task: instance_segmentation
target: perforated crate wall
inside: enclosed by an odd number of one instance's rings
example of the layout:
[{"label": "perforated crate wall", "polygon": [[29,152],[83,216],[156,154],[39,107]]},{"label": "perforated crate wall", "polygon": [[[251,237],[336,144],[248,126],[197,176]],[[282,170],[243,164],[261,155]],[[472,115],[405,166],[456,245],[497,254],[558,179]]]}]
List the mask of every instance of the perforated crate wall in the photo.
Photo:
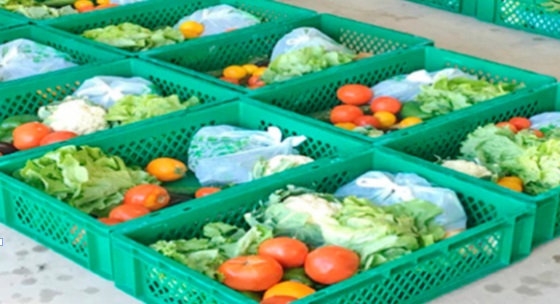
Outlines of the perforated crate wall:
[{"label": "perforated crate wall", "polygon": [[[395,172],[415,172],[444,187],[449,187],[460,193],[461,200],[470,219],[468,231],[455,237],[361,274],[302,299],[297,303],[416,303],[434,298],[459,286],[503,267],[510,263],[512,256],[528,254],[532,234],[517,233],[525,228],[531,230],[535,220],[528,207],[521,203],[508,201],[505,197],[462,183],[408,162],[393,157],[385,151],[376,151],[373,155],[367,154],[336,161],[330,166],[315,169],[312,173],[293,174],[288,178],[224,198],[210,206],[199,206],[184,214],[167,214],[153,222],[150,226],[138,226],[123,234],[115,234],[114,246],[116,273],[115,282],[118,287],[145,302],[154,303],[225,303],[254,303],[247,298],[152,250],[145,246],[160,240],[201,237],[201,229],[206,223],[221,221],[247,228],[242,216],[246,213],[253,210],[274,191],[291,184],[313,188],[320,192],[332,192],[362,174],[373,169]],[[514,242],[524,245],[513,250]]]},{"label": "perforated crate wall", "polygon": [[418,3],[445,10],[456,13],[458,13],[470,16],[476,16],[476,10],[477,0],[407,0],[409,1]]},{"label": "perforated crate wall", "polygon": [[[6,43],[18,39],[26,39],[52,47],[68,54],[74,59],[77,64],[82,65],[106,62],[121,59],[122,56],[106,50],[94,48],[90,45],[76,41],[63,32],[57,30],[31,25],[4,30],[0,36],[0,44]],[[33,79],[41,79],[60,74],[80,67],[74,67],[47,73],[20,79],[6,82],[0,82],[0,86],[7,85],[12,85]]]},{"label": "perforated crate wall", "polygon": [[[376,55],[417,46],[431,44],[430,40],[343,18],[330,15],[319,15],[308,19],[275,25],[271,25],[258,31],[251,35],[243,35],[239,33],[234,33],[218,41],[195,43],[189,44],[188,49],[180,46],[171,46],[163,50],[155,50],[141,57],[156,59],[169,63],[179,69],[188,73],[194,73],[198,76],[238,90],[251,91],[221,80],[205,73],[219,71],[231,65],[241,65],[247,63],[256,58],[266,59],[270,57],[275,46],[279,40],[294,29],[302,27],[314,27],[356,52],[371,52]],[[338,70],[344,67],[334,67],[327,70],[334,70],[346,73],[351,71],[351,67],[345,65],[345,70]],[[363,59],[364,62],[371,59]]]},{"label": "perforated crate wall", "polygon": [[414,134],[406,134],[399,138],[392,138],[383,143],[389,148],[411,156],[417,161],[437,170],[443,170],[449,175],[468,180],[470,182],[527,202],[538,207],[534,244],[538,245],[549,240],[554,236],[560,235],[560,212],[558,205],[560,189],[555,189],[543,194],[535,196],[514,192],[488,181],[478,179],[453,170],[444,168],[434,163],[439,159],[455,158],[459,156],[461,143],[466,139],[468,134],[474,131],[477,127],[509,120],[514,117],[529,117],[544,112],[560,110],[560,89],[556,84],[529,93],[516,95],[510,99],[497,102],[492,105],[483,105],[478,110],[472,109],[466,110],[461,116],[457,116],[452,120],[424,127],[418,132]]},{"label": "perforated crate wall", "polygon": [[[499,25],[506,26],[531,32],[549,36],[556,38],[560,38],[560,4],[555,0],[489,0],[487,1],[478,1],[478,18],[485,21],[493,22]],[[542,4],[548,3],[547,7]]]},{"label": "perforated crate wall", "polygon": [[[224,103],[206,107],[198,111],[184,112],[143,125],[137,124],[115,130],[77,138],[65,143],[60,143],[20,153],[17,157],[0,163],[0,171],[5,173],[0,175],[0,221],[13,228],[29,236],[105,278],[113,278],[109,233],[116,229],[126,229],[133,221],[115,226],[106,226],[98,222],[93,218],[9,176],[14,171],[23,167],[28,159],[35,159],[56,148],[69,144],[99,147],[108,153],[122,157],[127,164],[145,167],[152,159],[160,157],[171,157],[187,162],[188,148],[193,135],[201,128],[205,126],[224,124],[234,125],[249,129],[264,130],[271,125],[279,127],[285,137],[293,135],[304,135],[308,139],[298,148],[302,154],[315,158],[316,162],[293,170],[307,170],[311,167],[320,166],[328,163],[331,157],[349,154],[369,148],[368,144],[312,126],[295,118],[276,113],[274,107],[267,107],[254,101],[247,100],[243,102]],[[220,199],[221,195],[246,191],[252,187],[276,177],[272,176],[253,182],[237,186],[196,202],[205,205],[208,199]],[[141,223],[145,223],[158,214],[179,213],[193,205],[188,203],[167,208],[135,221]],[[278,175],[289,174],[289,170]]]},{"label": "perforated crate wall", "polygon": [[[305,115],[309,115],[318,112],[330,110],[341,102],[337,99],[337,89],[346,84],[363,84],[371,87],[382,81],[386,80],[398,75],[407,74],[418,70],[425,69],[431,72],[447,68],[455,68],[493,83],[502,82],[510,82],[524,85],[526,89],[518,90],[522,92],[555,82],[554,78],[529,72],[480,59],[436,48],[428,47],[423,49],[417,49],[404,51],[398,54],[391,54],[378,58],[379,60],[355,64],[352,69],[342,73],[335,71],[328,71],[321,75],[311,75],[306,79],[295,80],[289,84],[284,85],[281,90],[274,88],[263,88],[250,95],[254,98],[284,109]],[[419,125],[378,138],[370,140],[377,141],[406,132],[410,133],[415,132],[423,125]],[[433,123],[443,119],[453,119],[454,115],[458,115],[463,111],[458,111],[427,121],[424,125]],[[327,123],[322,123],[323,126],[350,135],[365,137],[349,131],[344,131]],[[479,105],[490,103],[494,101],[487,101]]]},{"label": "perforated crate wall", "polygon": [[[46,77],[30,81],[17,87],[6,87],[0,90],[0,121],[13,115],[31,114],[36,115],[39,108],[50,103],[62,100],[66,97],[72,95],[85,80],[99,76],[140,77],[152,81],[162,96],[178,95],[181,100],[187,100],[194,96],[199,97],[201,104],[210,104],[235,99],[239,94],[235,92],[201,80],[147,62],[134,59],[129,59],[75,70],[56,77]],[[13,157],[18,157],[19,152],[1,157],[0,163],[10,161]],[[134,124],[147,125],[151,120],[145,120]],[[114,128],[100,133],[113,132],[119,128]],[[164,119],[169,116],[164,116],[153,119]],[[199,107],[193,107],[188,110],[194,110]]]},{"label": "perforated crate wall", "polygon": [[[156,29],[168,26],[173,27],[181,19],[193,13],[198,10],[224,4],[232,6],[261,18],[262,23],[277,22],[286,22],[291,19],[296,19],[314,15],[314,12],[285,4],[263,0],[201,0],[197,1],[185,0],[176,0],[172,1],[162,0],[153,0],[147,2],[103,11],[93,14],[82,14],[46,21],[45,23],[76,35],[80,35],[87,30],[104,27],[110,25],[116,25],[126,22],[133,23],[151,29]],[[258,30],[259,25],[237,30],[242,33],[251,34]],[[79,39],[87,41],[98,46],[108,47],[114,50],[121,51],[108,45],[83,38]],[[216,37],[227,36],[228,32],[223,35],[215,35],[196,39],[191,41],[202,40],[211,40]],[[128,52],[123,50],[122,52],[133,56],[136,52]],[[180,43],[183,45],[189,42]]]}]

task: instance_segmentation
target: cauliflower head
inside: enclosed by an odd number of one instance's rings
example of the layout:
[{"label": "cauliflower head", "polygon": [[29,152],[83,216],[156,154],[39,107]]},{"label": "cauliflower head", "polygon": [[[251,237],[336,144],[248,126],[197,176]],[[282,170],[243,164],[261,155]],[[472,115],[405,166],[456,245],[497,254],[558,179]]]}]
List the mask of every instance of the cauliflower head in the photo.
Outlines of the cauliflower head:
[{"label": "cauliflower head", "polygon": [[476,163],[464,160],[447,160],[442,163],[442,166],[459,172],[473,176],[479,178],[489,177],[492,176],[492,172],[491,172],[485,167]]},{"label": "cauliflower head", "polygon": [[314,161],[315,160],[306,156],[298,155],[278,155],[273,157],[268,160],[262,160],[257,163],[254,168],[253,173],[254,178],[259,178],[282,172],[286,170],[300,166]]},{"label": "cauliflower head", "polygon": [[105,119],[106,112],[104,108],[94,105],[83,99],[77,99],[69,98],[60,103],[41,107],[38,113],[39,118],[48,126],[55,131],[68,131],[76,133],[78,135],[84,135],[93,133],[102,130],[106,129],[110,126]]}]

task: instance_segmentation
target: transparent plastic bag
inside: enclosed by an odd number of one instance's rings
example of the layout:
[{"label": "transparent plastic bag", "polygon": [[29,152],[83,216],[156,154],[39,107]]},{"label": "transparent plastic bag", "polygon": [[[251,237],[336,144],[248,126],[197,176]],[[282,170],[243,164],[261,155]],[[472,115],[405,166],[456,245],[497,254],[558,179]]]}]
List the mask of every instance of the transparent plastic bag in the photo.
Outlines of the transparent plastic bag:
[{"label": "transparent plastic bag", "polygon": [[452,79],[462,77],[473,79],[477,79],[476,77],[465,73],[458,69],[449,68],[430,73],[425,70],[419,70],[407,75],[400,75],[390,79],[381,82],[371,88],[375,95],[376,96],[387,96],[395,98],[402,102],[406,102],[413,101],[414,99],[421,91],[420,87],[423,85],[431,85],[442,77],[446,77]]},{"label": "transparent plastic bag", "polygon": [[73,95],[79,97],[86,98],[93,103],[108,109],[119,100],[123,98],[126,95],[134,95],[159,94],[157,87],[152,82],[140,77],[131,77],[131,78],[107,76],[98,76],[87,80],[75,91]]},{"label": "transparent plastic bag", "polygon": [[257,163],[263,159],[269,159],[278,155],[298,155],[296,147],[306,140],[305,136],[290,137],[283,140],[281,132],[277,127],[269,127],[267,131],[254,131],[226,125],[203,127],[193,137],[188,153],[188,166],[196,175],[202,186],[237,184],[253,180],[253,171]]},{"label": "transparent plastic bag", "polygon": [[260,23],[261,21],[258,17],[229,5],[225,5],[225,4],[199,10],[190,15],[185,17],[178,21],[174,27],[175,29],[179,29],[180,25],[188,21],[194,21],[204,25],[204,31],[201,35],[201,37],[219,34],[236,29],[246,28]]},{"label": "transparent plastic bag", "polygon": [[544,129],[553,127],[554,128],[560,128],[560,112],[545,112],[547,113],[542,113],[534,116],[530,118],[531,124],[532,122],[531,128],[534,129]]},{"label": "transparent plastic bag", "polygon": [[322,46],[328,51],[332,51],[350,54],[354,53],[353,51],[342,45],[320,31],[314,28],[306,27],[302,27],[294,30],[286,35],[281,39],[276,44],[271,57],[271,61],[274,61],[278,56],[297,50],[308,47]]},{"label": "transparent plastic bag", "polygon": [[19,39],[0,45],[0,82],[13,80],[32,76],[76,66],[72,58],[67,54],[48,46],[25,39]]},{"label": "transparent plastic bag", "polygon": [[448,231],[461,230],[466,228],[467,216],[456,194],[452,190],[444,188],[434,187],[425,179],[415,174],[407,173],[399,173],[395,175],[386,172],[376,171],[370,171],[361,176],[337,190],[335,194],[336,197],[356,196],[360,198],[365,198],[370,200],[377,205],[386,206],[408,201],[415,199],[420,199],[434,204],[443,209],[443,213],[436,218],[436,222],[441,225]]}]

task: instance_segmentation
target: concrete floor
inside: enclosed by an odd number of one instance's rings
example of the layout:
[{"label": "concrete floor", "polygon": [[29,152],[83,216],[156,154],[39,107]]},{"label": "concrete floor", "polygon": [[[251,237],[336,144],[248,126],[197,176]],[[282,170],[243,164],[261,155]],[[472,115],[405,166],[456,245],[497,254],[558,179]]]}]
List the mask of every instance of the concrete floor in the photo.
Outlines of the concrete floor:
[{"label": "concrete floor", "polygon": [[[349,1],[331,0],[284,0],[284,2],[310,8],[318,11],[336,14],[434,39],[437,46],[528,69],[560,78],[560,66],[559,60],[560,41],[479,22],[474,19],[441,11],[400,0],[353,0]],[[139,302],[115,289],[111,283],[96,276],[31,240],[0,224],[0,236],[4,241],[4,246],[0,248],[0,304],[50,303],[63,304],[71,303],[90,304],[108,303],[133,304]],[[432,302],[461,304],[476,303],[529,303],[534,304],[557,303],[560,295],[560,239],[536,250],[532,256],[522,262]]]}]

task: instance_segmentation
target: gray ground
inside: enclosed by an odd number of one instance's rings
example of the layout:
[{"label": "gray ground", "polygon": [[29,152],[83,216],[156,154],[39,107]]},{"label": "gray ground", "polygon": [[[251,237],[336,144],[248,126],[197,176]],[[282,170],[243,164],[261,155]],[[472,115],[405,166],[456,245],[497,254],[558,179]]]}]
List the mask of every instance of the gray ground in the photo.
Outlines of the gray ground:
[{"label": "gray ground", "polygon": [[[445,48],[555,76],[560,78],[560,41],[479,22],[473,19],[398,0],[353,0],[349,1],[331,0],[284,0],[283,2],[294,4],[325,12],[332,13],[434,39],[439,47]],[[68,304],[72,303],[89,304],[109,303],[130,304],[138,302],[115,289],[111,283],[96,276],[31,240],[0,224],[0,236],[4,241],[4,246],[0,248],[0,304],[37,303]],[[513,266],[439,299],[433,302],[458,304],[477,303],[529,303],[533,304],[557,303],[560,295],[560,240],[537,249],[531,257]]]}]

